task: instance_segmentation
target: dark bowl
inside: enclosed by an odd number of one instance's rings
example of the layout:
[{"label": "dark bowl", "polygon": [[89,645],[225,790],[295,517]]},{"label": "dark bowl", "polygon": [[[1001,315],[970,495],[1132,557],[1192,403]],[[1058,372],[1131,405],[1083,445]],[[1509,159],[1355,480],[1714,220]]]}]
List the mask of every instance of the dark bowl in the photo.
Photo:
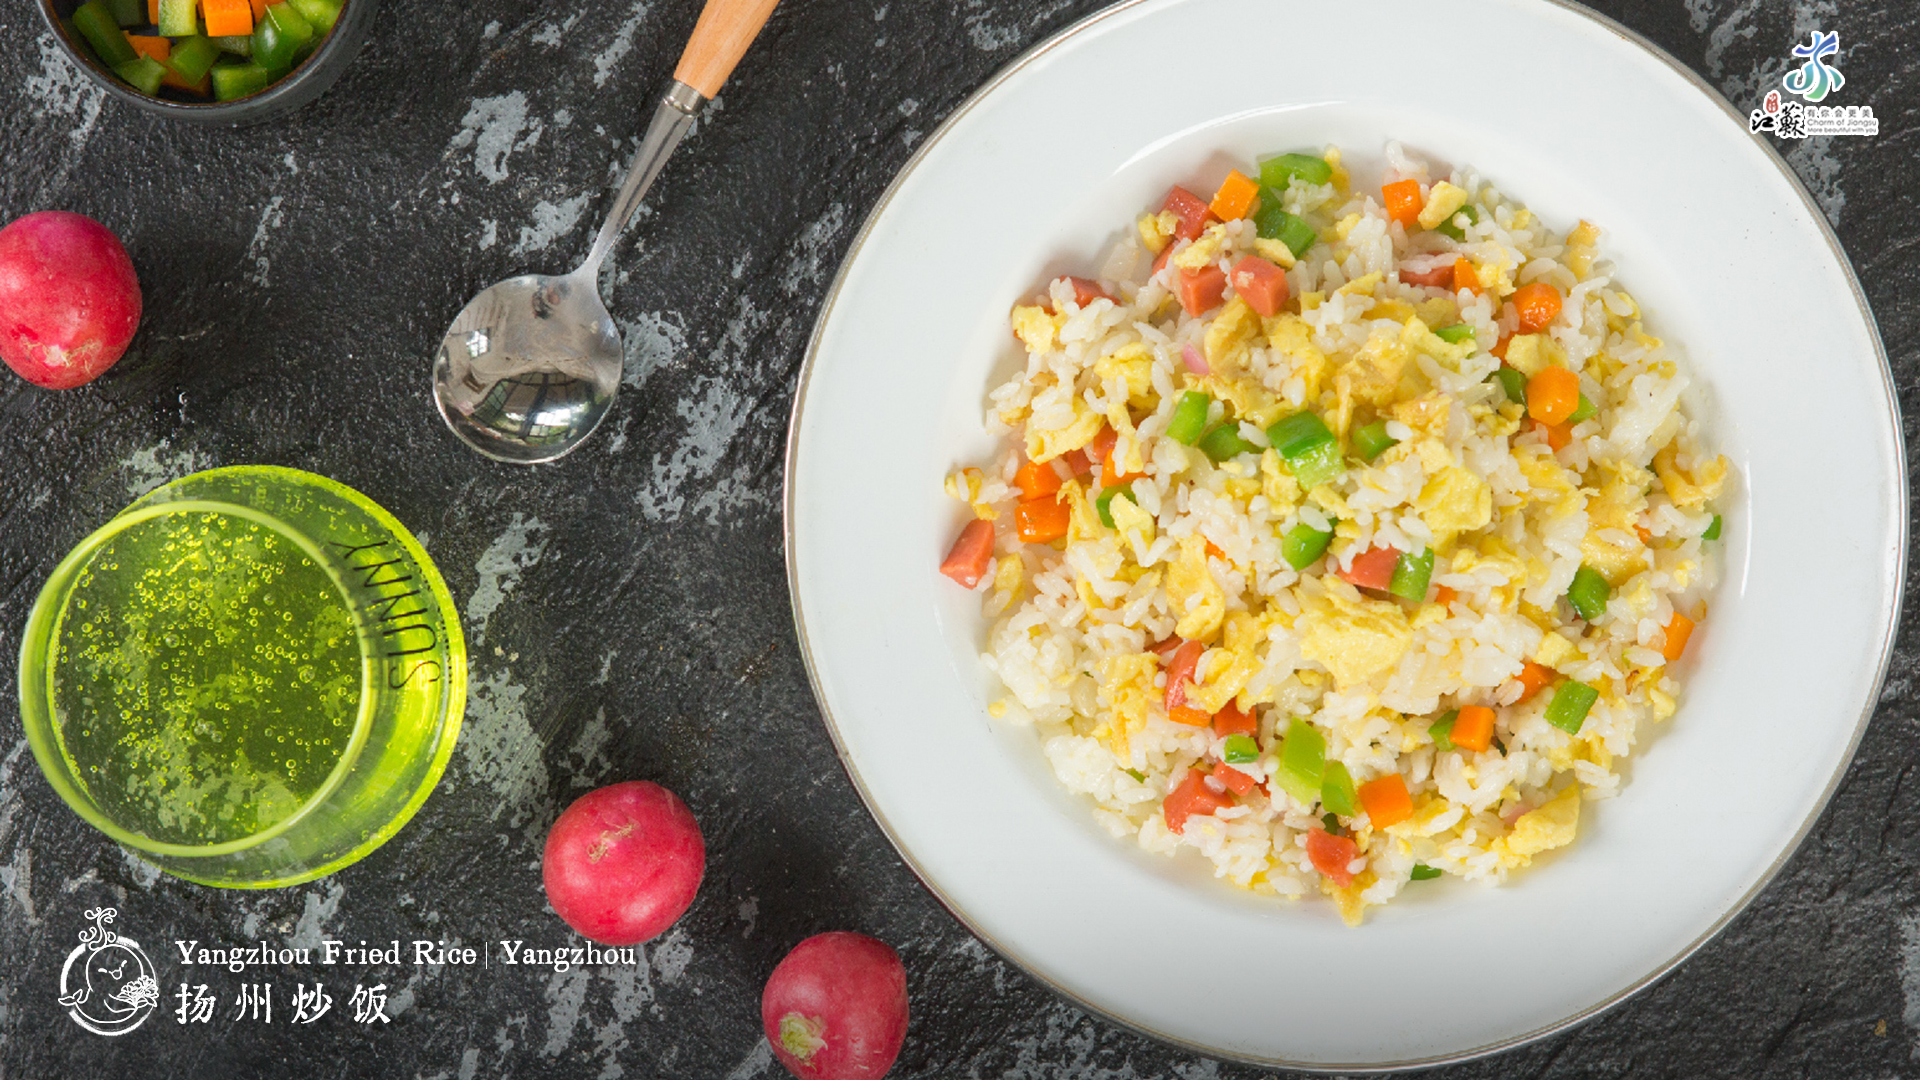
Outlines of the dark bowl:
[{"label": "dark bowl", "polygon": [[200,102],[168,97],[149,97],[138,92],[100,64],[70,36],[63,19],[71,16],[84,0],[39,0],[40,15],[70,60],[110,96],[146,112],[189,123],[219,126],[239,126],[283,115],[311,101],[325,91],[353,60],[370,34],[376,16],[377,0],[347,0],[332,33],[310,57],[284,78],[256,94],[226,102]]}]

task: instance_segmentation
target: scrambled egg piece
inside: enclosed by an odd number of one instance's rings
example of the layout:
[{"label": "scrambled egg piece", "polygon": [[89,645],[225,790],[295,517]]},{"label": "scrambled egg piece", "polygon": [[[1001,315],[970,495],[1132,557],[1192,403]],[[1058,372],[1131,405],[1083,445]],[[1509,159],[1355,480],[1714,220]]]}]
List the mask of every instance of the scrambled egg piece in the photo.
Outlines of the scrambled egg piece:
[{"label": "scrambled egg piece", "polygon": [[1396,602],[1367,599],[1345,581],[1327,579],[1324,592],[1301,592],[1302,611],[1295,628],[1302,633],[1301,655],[1322,665],[1333,677],[1337,691],[1344,692],[1396,666],[1411,644],[1413,634],[1404,611]]},{"label": "scrambled egg piece", "polygon": [[998,513],[989,502],[983,501],[980,497],[984,476],[979,468],[970,467],[955,471],[946,478],[945,489],[947,494],[968,504],[978,519],[991,521],[997,519]]},{"label": "scrambled egg piece", "polygon": [[1220,627],[1225,613],[1225,595],[1207,567],[1206,540],[1196,533],[1180,538],[1180,555],[1170,567],[1167,577],[1167,588],[1171,607],[1177,616],[1176,635],[1187,640],[1203,640]]},{"label": "scrambled egg piece", "polygon": [[1216,373],[1201,381],[1201,386],[1213,397],[1230,405],[1235,416],[1263,428],[1279,418],[1285,410],[1282,402],[1253,380],[1232,378]]},{"label": "scrambled egg piece", "polygon": [[995,591],[1006,595],[1008,604],[1018,599],[1024,584],[1024,562],[1018,553],[1002,556],[996,563],[992,583]]},{"label": "scrambled egg piece", "polygon": [[1109,501],[1109,511],[1114,521],[1116,531],[1136,545],[1136,551],[1143,550],[1154,542],[1156,535],[1156,523],[1153,517],[1127,497],[1117,497]]},{"label": "scrambled egg piece", "polygon": [[1440,181],[1431,187],[1425,204],[1418,215],[1418,223],[1422,228],[1432,230],[1445,223],[1468,202],[1469,196],[1467,191],[1447,181]]},{"label": "scrambled egg piece", "polygon": [[1145,729],[1149,714],[1149,703],[1158,693],[1153,684],[1158,668],[1157,658],[1150,652],[1103,657],[1097,667],[1101,694],[1110,705],[1111,713],[1091,734],[1123,761],[1130,757],[1129,736]]},{"label": "scrambled egg piece", "polygon": [[1697,461],[1691,471],[1681,470],[1676,463],[1676,444],[1670,443],[1654,457],[1655,470],[1670,499],[1681,509],[1696,510],[1721,495],[1730,465],[1723,454],[1706,461]]},{"label": "scrambled egg piece", "polygon": [[1423,320],[1415,315],[1406,320],[1400,343],[1407,349],[1456,365],[1472,355],[1478,347],[1471,339],[1457,344],[1449,342],[1435,334]]},{"label": "scrambled egg piece", "polygon": [[1306,388],[1305,401],[1310,405],[1317,400],[1325,380],[1332,368],[1332,364],[1324,352],[1312,343],[1312,328],[1299,315],[1285,314],[1266,321],[1265,327],[1270,347],[1289,358],[1293,365],[1293,374],[1301,378]]},{"label": "scrambled egg piece", "polygon": [[1550,631],[1545,633],[1539,646],[1530,658],[1535,663],[1548,668],[1556,668],[1565,661],[1576,656],[1576,649],[1572,642],[1557,632]]},{"label": "scrambled egg piece", "polygon": [[1543,333],[1517,334],[1510,338],[1504,362],[1530,378],[1552,362],[1552,351],[1558,347]]},{"label": "scrambled egg piece", "polygon": [[1260,464],[1262,479],[1262,492],[1268,499],[1273,517],[1282,519],[1297,509],[1302,492],[1299,483],[1289,470],[1282,467],[1280,453],[1270,448],[1262,453]]},{"label": "scrambled egg piece", "polygon": [[1236,370],[1260,329],[1260,320],[1245,300],[1236,296],[1223,307],[1208,327],[1204,339],[1204,353],[1211,368],[1216,372]]},{"label": "scrambled egg piece", "polygon": [[1137,223],[1137,230],[1144,246],[1151,252],[1157,255],[1166,248],[1180,222],[1178,216],[1171,211],[1143,214]]},{"label": "scrambled egg piece", "polygon": [[1262,665],[1257,650],[1266,639],[1267,621],[1246,611],[1237,611],[1227,618],[1221,651],[1209,660],[1205,682],[1188,691],[1188,700],[1194,707],[1210,713],[1219,711],[1231,700],[1238,696]]},{"label": "scrambled egg piece", "polygon": [[1552,800],[1518,818],[1507,836],[1495,841],[1490,848],[1500,859],[1503,866],[1512,868],[1526,865],[1534,855],[1571,843],[1577,831],[1581,798],[1579,785],[1572,785]]},{"label": "scrambled egg piece", "polygon": [[1335,377],[1336,391],[1343,389],[1342,396],[1371,405],[1384,406],[1397,397],[1401,380],[1410,363],[1411,353],[1401,337],[1377,325],[1358,353],[1340,364]]},{"label": "scrambled egg piece", "polygon": [[1209,225],[1203,233],[1184,248],[1173,255],[1170,261],[1176,268],[1184,270],[1198,270],[1213,262],[1225,240],[1223,224]]},{"label": "scrambled egg piece", "polygon": [[1252,242],[1256,253],[1274,263],[1283,269],[1290,269],[1296,264],[1296,258],[1290,248],[1283,242],[1277,239],[1257,238]]},{"label": "scrambled egg piece", "polygon": [[1030,422],[1026,428],[1026,449],[1028,458],[1035,462],[1047,462],[1060,455],[1086,446],[1098,433],[1106,417],[1085,404],[1084,399],[1075,397],[1072,407],[1073,419],[1063,428],[1040,429]]},{"label": "scrambled egg piece", "polygon": [[1392,406],[1389,411],[1391,416],[1419,434],[1438,439],[1444,433],[1451,406],[1451,400],[1441,392],[1434,391],[1416,398],[1399,402]]},{"label": "scrambled egg piece", "polygon": [[1070,480],[1063,483],[1057,497],[1068,502],[1070,511],[1068,535],[1069,542],[1075,542],[1103,535],[1104,527],[1094,503],[1087,496],[1085,487],[1079,480]]},{"label": "scrambled egg piece", "polygon": [[1329,146],[1321,157],[1331,166],[1331,174],[1330,181],[1337,192],[1343,195],[1349,191],[1350,175],[1341,162],[1341,152],[1337,147]]},{"label": "scrambled egg piece", "polygon": [[1590,276],[1600,231],[1599,227],[1583,219],[1569,232],[1566,242],[1566,249],[1561,260],[1578,278],[1584,280]]},{"label": "scrambled egg piece", "polygon": [[1321,882],[1322,891],[1333,900],[1344,923],[1350,927],[1358,927],[1363,922],[1364,912],[1369,905],[1362,897],[1363,892],[1377,880],[1376,875],[1369,869],[1355,876],[1350,886],[1338,887],[1329,879],[1322,877]]},{"label": "scrambled egg piece", "polygon": [[1129,403],[1144,408],[1152,401],[1154,392],[1151,375],[1153,360],[1152,352],[1146,345],[1136,342],[1125,345],[1097,361],[1093,369],[1103,383],[1116,378],[1125,385]]},{"label": "scrambled egg piece", "polygon": [[1038,305],[1023,305],[1014,307],[1011,314],[1011,323],[1014,334],[1019,338],[1031,354],[1042,354],[1054,349],[1061,320]]},{"label": "scrambled egg piece", "polygon": [[1454,465],[1429,478],[1414,505],[1432,532],[1437,547],[1446,548],[1458,534],[1484,528],[1492,518],[1492,494],[1486,482],[1469,470]]}]

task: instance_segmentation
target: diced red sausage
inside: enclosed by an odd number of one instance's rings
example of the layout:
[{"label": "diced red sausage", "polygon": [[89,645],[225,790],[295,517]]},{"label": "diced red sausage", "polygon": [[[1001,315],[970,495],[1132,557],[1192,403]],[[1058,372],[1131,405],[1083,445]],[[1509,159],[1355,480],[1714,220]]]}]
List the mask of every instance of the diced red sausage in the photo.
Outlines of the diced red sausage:
[{"label": "diced red sausage", "polygon": [[1182,305],[1189,314],[1197,317],[1222,303],[1227,282],[1226,275],[1217,266],[1209,265],[1197,270],[1183,270],[1179,272],[1177,286]]},{"label": "diced red sausage", "polygon": [[1176,185],[1169,192],[1162,206],[1162,212],[1171,211],[1180,219],[1174,231],[1175,238],[1189,240],[1198,238],[1208,225],[1218,220],[1211,210],[1207,202],[1188,190]]},{"label": "diced red sausage", "polygon": [[1216,763],[1210,774],[1220,781],[1237,796],[1244,797],[1256,788],[1257,782],[1253,777],[1224,763]]},{"label": "diced red sausage", "polygon": [[1205,783],[1207,773],[1197,769],[1189,771],[1186,776],[1163,801],[1163,815],[1170,832],[1181,834],[1189,817],[1195,815],[1208,816],[1232,804],[1227,797],[1208,788]]},{"label": "diced red sausage", "polygon": [[1316,828],[1308,833],[1306,847],[1311,862],[1316,870],[1340,887],[1346,887],[1352,885],[1353,875],[1348,867],[1357,854],[1357,846],[1352,839],[1333,835],[1325,830]]},{"label": "diced red sausage", "polygon": [[1074,290],[1075,302],[1083,309],[1097,299],[1106,299],[1111,301],[1116,299],[1097,282],[1090,279],[1074,276],[1068,276],[1064,278]]},{"label": "diced red sausage", "polygon": [[1272,317],[1278,313],[1289,298],[1288,282],[1284,271],[1277,265],[1261,257],[1248,255],[1235,264],[1230,275],[1231,283],[1241,298],[1262,317]]},{"label": "diced red sausage", "polygon": [[1234,701],[1230,701],[1212,716],[1212,727],[1216,734],[1224,736],[1235,734],[1254,734],[1258,728],[1257,721],[1251,712],[1244,712],[1239,709]]},{"label": "diced red sausage", "polygon": [[975,519],[964,528],[940,567],[940,572],[968,589],[976,586],[991,562],[994,537],[992,522]]},{"label": "diced red sausage", "polygon": [[1402,266],[1399,271],[1400,280],[1405,284],[1424,286],[1435,286],[1452,288],[1455,276],[1455,264],[1446,262],[1426,270],[1415,271]]},{"label": "diced red sausage", "polygon": [[1389,587],[1400,556],[1398,551],[1389,547],[1374,547],[1354,558],[1349,569],[1342,572],[1338,575],[1357,587],[1383,590]]}]

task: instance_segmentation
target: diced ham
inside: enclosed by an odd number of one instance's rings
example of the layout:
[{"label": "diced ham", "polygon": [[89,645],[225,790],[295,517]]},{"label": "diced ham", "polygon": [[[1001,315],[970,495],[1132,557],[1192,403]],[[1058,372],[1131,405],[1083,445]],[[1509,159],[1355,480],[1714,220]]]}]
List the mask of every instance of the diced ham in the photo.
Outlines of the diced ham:
[{"label": "diced ham", "polygon": [[1398,272],[1403,284],[1452,288],[1455,277],[1455,264],[1451,262],[1438,264],[1426,269],[1413,269],[1406,265],[1402,266]]},{"label": "diced ham", "polygon": [[1352,885],[1353,875],[1348,867],[1358,854],[1357,846],[1352,839],[1333,835],[1323,829],[1315,828],[1308,832],[1306,846],[1309,858],[1314,867],[1337,886],[1344,888]]},{"label": "diced ham", "polygon": [[1357,587],[1384,590],[1389,587],[1400,556],[1398,551],[1389,547],[1374,547],[1354,558],[1349,569],[1340,572],[1339,576]]},{"label": "diced ham", "polygon": [[1116,299],[1097,282],[1090,279],[1068,275],[1065,279],[1073,289],[1075,301],[1080,307],[1085,308],[1097,299],[1106,299],[1111,301]]},{"label": "diced ham", "polygon": [[1218,220],[1209,207],[1208,203],[1186,189],[1177,185],[1171,189],[1163,203],[1162,212],[1172,211],[1180,220],[1173,233],[1176,239],[1193,240],[1200,236],[1208,225]]},{"label": "diced ham", "polygon": [[975,519],[964,528],[940,567],[940,572],[968,589],[974,588],[985,574],[991,562],[994,537],[992,522]]},{"label": "diced ham", "polygon": [[1256,312],[1265,319],[1277,315],[1289,297],[1288,282],[1283,269],[1262,257],[1249,255],[1235,263],[1230,276],[1233,286],[1241,298]]},{"label": "diced ham", "polygon": [[1181,302],[1188,314],[1197,317],[1219,305],[1223,299],[1227,281],[1226,275],[1216,266],[1209,265],[1197,270],[1183,270],[1179,272],[1177,287]]},{"label": "diced ham", "polygon": [[1256,788],[1257,782],[1253,777],[1220,761],[1215,765],[1210,775],[1238,796],[1244,797]]},{"label": "diced ham", "polygon": [[1197,769],[1188,771],[1186,776],[1163,801],[1163,815],[1169,831],[1180,835],[1189,817],[1196,815],[1209,816],[1231,804],[1231,798],[1212,790],[1204,783],[1209,773]]}]

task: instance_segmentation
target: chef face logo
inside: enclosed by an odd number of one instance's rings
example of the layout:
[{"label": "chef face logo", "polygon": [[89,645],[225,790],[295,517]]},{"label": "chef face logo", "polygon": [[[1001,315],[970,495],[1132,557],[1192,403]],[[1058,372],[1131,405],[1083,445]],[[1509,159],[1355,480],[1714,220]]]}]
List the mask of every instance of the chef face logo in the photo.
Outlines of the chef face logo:
[{"label": "chef face logo", "polygon": [[137,1028],[158,1006],[159,989],[154,969],[139,944],[106,928],[117,916],[116,908],[93,908],[84,913],[95,924],[79,933],[80,944],[69,954],[61,971],[59,1004],[68,1008],[68,1015],[83,1028],[100,1035],[119,1036]]}]

